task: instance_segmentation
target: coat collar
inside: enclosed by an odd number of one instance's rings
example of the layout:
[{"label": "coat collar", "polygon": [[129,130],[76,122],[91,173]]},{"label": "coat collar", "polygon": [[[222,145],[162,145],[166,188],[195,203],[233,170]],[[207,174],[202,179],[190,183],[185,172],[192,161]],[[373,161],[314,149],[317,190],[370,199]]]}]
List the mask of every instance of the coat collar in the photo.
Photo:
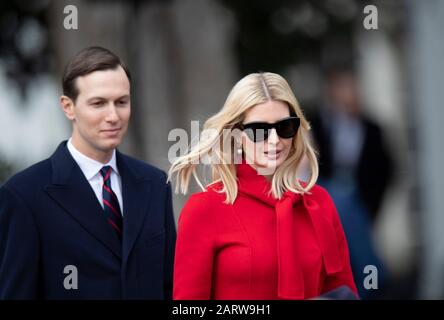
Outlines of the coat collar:
[{"label": "coat collar", "polygon": [[50,197],[68,212],[83,228],[115,254],[118,258],[122,258],[126,261],[134,245],[136,239],[141,229],[151,201],[151,183],[149,178],[144,174],[143,170],[131,166],[129,158],[117,151],[116,159],[122,181],[122,196],[125,202],[123,243],[120,242],[115,233],[109,226],[104,218],[102,209],[92,189],[81,170],[69,152],[64,140],[51,157],[52,173],[52,184],[45,188]]},{"label": "coat collar", "polygon": [[67,148],[66,141],[63,141],[51,157],[52,173],[52,184],[45,187],[45,189],[49,196],[63,208],[88,232],[99,241],[101,242],[119,258],[121,257],[121,244],[115,233],[109,226],[104,218],[103,211],[91,187],[80,168],[72,157]]},{"label": "coat collar", "polygon": [[123,227],[123,255],[124,261],[127,261],[132,249],[134,248],[135,242],[144,224],[144,220],[147,219],[151,211],[150,209],[150,205],[152,201],[152,195],[154,191],[153,182],[146,174],[146,170],[143,170],[133,165],[128,159],[128,157],[117,151],[116,155],[117,159],[117,164],[120,171],[122,182],[122,195],[125,205]]},{"label": "coat collar", "polygon": [[[239,193],[251,198],[253,198],[275,209],[277,222],[278,282],[278,297],[285,299],[304,299],[304,280],[301,268],[297,256],[293,237],[294,233],[292,220],[295,214],[308,214],[315,230],[317,239],[323,255],[323,259],[327,275],[340,271],[342,267],[339,254],[339,248],[335,231],[333,225],[328,219],[326,210],[328,210],[316,195],[313,188],[311,193],[298,194],[290,191],[286,191],[281,199],[274,198],[271,192],[271,183],[263,176],[259,175],[255,169],[243,160],[237,167],[237,176],[239,189]],[[302,207],[304,211],[295,210],[296,207]],[[307,184],[300,182],[304,186]]]}]

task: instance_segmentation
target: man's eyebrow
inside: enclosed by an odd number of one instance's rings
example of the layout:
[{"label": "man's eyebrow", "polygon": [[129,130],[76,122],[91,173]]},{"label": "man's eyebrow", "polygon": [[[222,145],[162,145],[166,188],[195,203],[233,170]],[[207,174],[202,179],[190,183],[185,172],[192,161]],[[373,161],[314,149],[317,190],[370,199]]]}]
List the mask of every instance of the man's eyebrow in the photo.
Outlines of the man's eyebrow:
[{"label": "man's eyebrow", "polygon": [[129,99],[130,97],[131,96],[127,94],[125,95],[124,95],[116,99],[117,100],[125,99]]},{"label": "man's eyebrow", "polygon": [[87,102],[90,102],[94,100],[106,100],[105,98],[98,96],[94,96],[96,97],[92,97],[88,99],[87,98]]}]

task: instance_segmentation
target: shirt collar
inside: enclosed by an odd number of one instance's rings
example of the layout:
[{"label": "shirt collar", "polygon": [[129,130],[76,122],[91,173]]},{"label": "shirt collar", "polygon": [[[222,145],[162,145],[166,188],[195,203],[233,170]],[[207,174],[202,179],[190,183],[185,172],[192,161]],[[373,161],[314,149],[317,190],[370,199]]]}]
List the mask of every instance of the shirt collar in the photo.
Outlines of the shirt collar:
[{"label": "shirt collar", "polygon": [[117,167],[116,156],[116,150],[114,150],[111,158],[109,162],[105,164],[97,161],[86,156],[76,149],[72,143],[72,138],[70,138],[67,143],[67,147],[74,159],[77,163],[87,179],[88,180],[92,179],[104,166],[111,166],[113,170],[116,174],[120,174]]}]

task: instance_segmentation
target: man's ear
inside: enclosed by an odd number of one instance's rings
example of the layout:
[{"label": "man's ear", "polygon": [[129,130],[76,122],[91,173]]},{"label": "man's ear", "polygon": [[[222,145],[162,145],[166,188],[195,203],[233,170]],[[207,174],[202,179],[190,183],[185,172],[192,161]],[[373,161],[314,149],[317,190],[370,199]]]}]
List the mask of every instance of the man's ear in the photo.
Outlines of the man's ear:
[{"label": "man's ear", "polygon": [[75,119],[74,108],[74,103],[71,98],[68,97],[64,95],[63,94],[60,98],[60,101],[62,109],[68,119],[72,121],[73,120]]}]

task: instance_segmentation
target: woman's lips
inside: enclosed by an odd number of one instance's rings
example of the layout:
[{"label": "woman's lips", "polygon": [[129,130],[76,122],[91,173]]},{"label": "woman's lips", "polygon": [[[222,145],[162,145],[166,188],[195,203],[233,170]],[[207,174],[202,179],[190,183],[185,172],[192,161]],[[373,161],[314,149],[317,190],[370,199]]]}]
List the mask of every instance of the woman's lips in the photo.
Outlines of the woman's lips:
[{"label": "woman's lips", "polygon": [[276,150],[272,151],[265,151],[264,153],[268,159],[277,159],[280,155],[281,154],[281,150]]}]

